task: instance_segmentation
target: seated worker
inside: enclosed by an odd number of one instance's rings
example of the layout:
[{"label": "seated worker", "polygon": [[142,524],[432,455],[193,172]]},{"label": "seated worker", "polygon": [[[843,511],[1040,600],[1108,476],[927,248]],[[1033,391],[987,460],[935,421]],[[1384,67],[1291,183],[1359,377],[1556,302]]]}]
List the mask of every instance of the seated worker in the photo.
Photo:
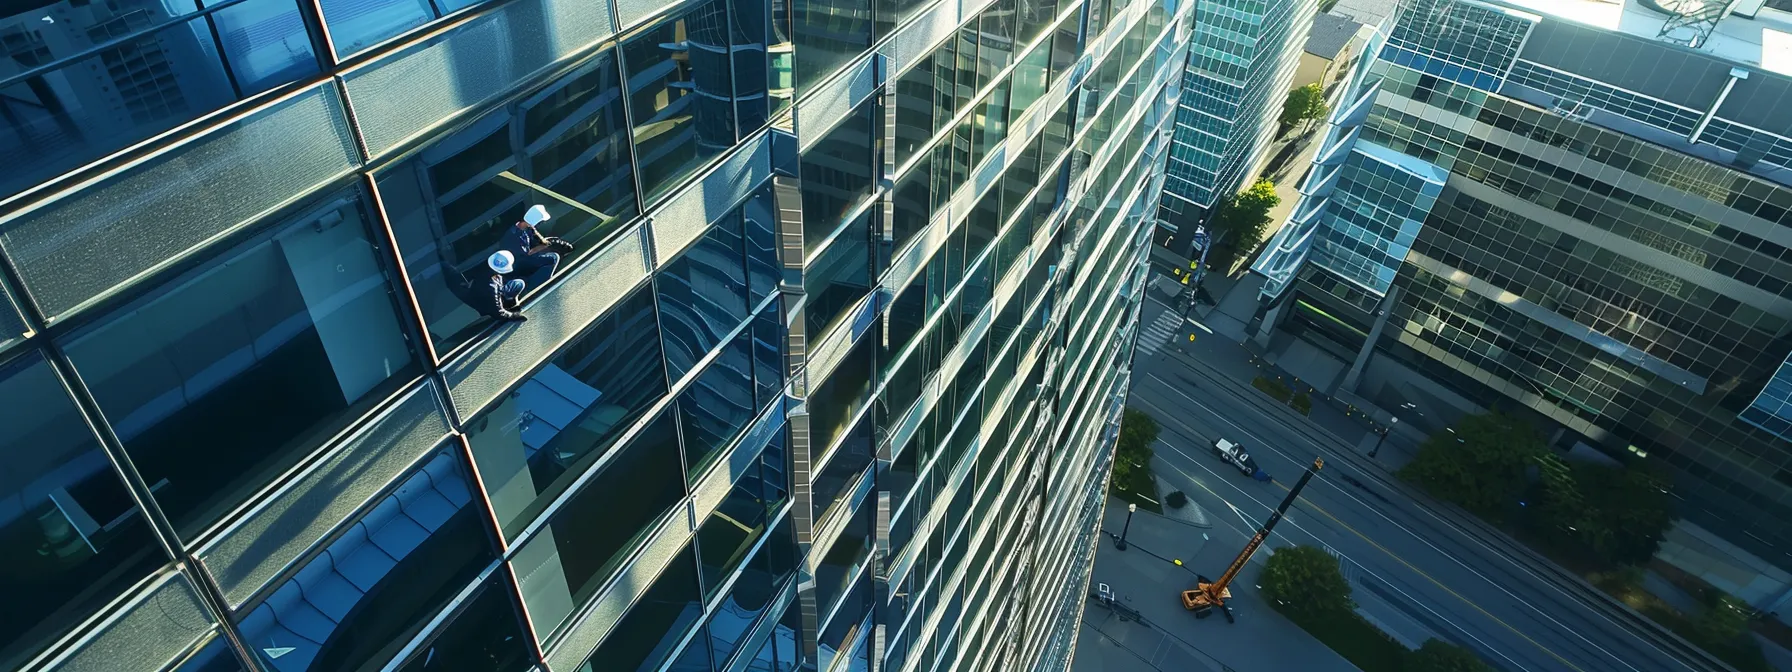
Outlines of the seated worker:
[{"label": "seated worker", "polygon": [[551,218],[544,206],[534,204],[525,214],[523,220],[518,222],[507,232],[499,250],[488,257],[488,267],[495,273],[488,282],[492,298],[488,301],[481,300],[477,307],[482,313],[508,321],[523,321],[528,319],[517,310],[522,295],[528,288],[540,286],[549,280],[561,259],[560,255],[571,251],[573,246],[560,238],[542,235],[535,226]]}]

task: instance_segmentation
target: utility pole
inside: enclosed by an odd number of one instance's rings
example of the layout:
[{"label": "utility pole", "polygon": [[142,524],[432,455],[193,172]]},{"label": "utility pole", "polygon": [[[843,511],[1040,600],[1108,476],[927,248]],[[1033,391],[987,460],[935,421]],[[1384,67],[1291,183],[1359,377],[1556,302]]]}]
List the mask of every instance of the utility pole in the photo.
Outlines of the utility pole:
[{"label": "utility pole", "polygon": [[1211,239],[1204,226],[1197,226],[1191,241],[1200,248],[1200,255],[1191,274],[1188,297],[1183,310],[1182,316],[1185,322],[1195,306],[1197,297],[1206,269],[1206,260],[1211,244]]},{"label": "utility pole", "polygon": [[1381,427],[1378,433],[1379,437],[1377,443],[1367,455],[1367,457],[1374,458],[1376,457],[1383,443],[1394,425],[1398,423],[1398,418],[1390,415],[1390,420],[1388,425]]}]

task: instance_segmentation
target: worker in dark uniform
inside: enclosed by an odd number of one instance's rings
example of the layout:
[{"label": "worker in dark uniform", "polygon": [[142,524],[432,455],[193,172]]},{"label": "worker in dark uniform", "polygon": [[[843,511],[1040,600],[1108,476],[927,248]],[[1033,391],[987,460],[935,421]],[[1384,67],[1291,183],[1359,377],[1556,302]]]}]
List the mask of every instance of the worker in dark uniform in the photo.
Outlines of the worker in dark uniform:
[{"label": "worker in dark uniform", "polygon": [[527,319],[518,310],[521,297],[527,289],[545,284],[557,268],[562,254],[572,252],[573,246],[560,238],[544,235],[535,227],[551,217],[543,205],[534,205],[526,211],[524,218],[507,231],[498,251],[488,257],[488,266],[494,274],[489,280],[490,301],[482,299],[476,307],[482,313],[508,321],[523,321]]}]

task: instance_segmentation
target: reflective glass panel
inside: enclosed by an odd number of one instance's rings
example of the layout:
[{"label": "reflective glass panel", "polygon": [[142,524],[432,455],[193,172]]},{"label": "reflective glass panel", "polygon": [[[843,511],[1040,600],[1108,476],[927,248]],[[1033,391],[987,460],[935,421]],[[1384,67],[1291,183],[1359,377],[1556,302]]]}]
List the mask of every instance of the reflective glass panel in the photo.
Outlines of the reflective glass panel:
[{"label": "reflective glass panel", "polygon": [[802,199],[805,250],[813,251],[842,224],[844,218],[870,197],[875,186],[873,175],[874,162],[881,158],[881,147],[874,142],[873,113],[876,107],[868,100],[801,155],[800,169],[803,182]]},{"label": "reflective glass panel", "polygon": [[758,314],[752,327],[755,391],[755,410],[761,410],[781,396],[783,385],[783,348],[786,338],[784,327],[778,316],[779,311],[775,305]]},{"label": "reflective glass panel", "polygon": [[545,205],[551,218],[536,227],[542,235],[561,237],[574,245],[573,252],[561,256],[557,268],[562,270],[591,252],[639,212],[632,178],[627,124],[623,116],[620,82],[613,51],[606,50],[538,91],[475,120],[470,125],[428,145],[417,156],[379,174],[379,190],[435,348],[444,356],[487,326],[496,311],[486,259],[493,251],[513,247],[514,226],[531,205]]},{"label": "reflective glass panel", "polygon": [[[602,471],[555,513],[547,528],[519,552],[515,563],[523,585],[524,596],[540,633],[554,633],[572,610],[590,600],[648,534],[686,494],[679,458],[676,421],[669,409],[647,425],[644,431],[603,465]],[[535,544],[552,544],[546,548],[537,548]]]},{"label": "reflective glass panel", "polygon": [[0,424],[0,496],[0,580],[0,594],[6,595],[7,608],[0,611],[0,668],[16,669],[31,655],[169,559],[155,547],[147,525],[56,375],[38,352],[29,351],[0,367],[0,402],[7,410],[7,421]]},{"label": "reflective glass panel", "polygon": [[393,493],[377,501],[365,517],[349,525],[343,535],[307,563],[244,618],[239,627],[267,667],[285,672],[358,669],[386,662],[496,557],[468,478],[462,473],[456,448],[439,452],[424,467],[405,478]]},{"label": "reflective glass panel", "polygon": [[867,211],[844,228],[820,254],[809,261],[803,279],[808,298],[805,314],[809,338],[817,340],[856,303],[868,293],[872,279],[870,273],[869,226],[871,211]]},{"label": "reflective glass panel", "polygon": [[872,0],[792,0],[796,53],[795,66],[796,83],[799,90],[807,91],[838,70],[855,56],[868,49],[876,36],[872,23]]},{"label": "reflective glass panel", "polygon": [[740,567],[767,529],[767,507],[756,464],[750,471],[733,484],[728,495],[697,531],[703,580],[706,598],[713,596],[736,568]]},{"label": "reflective glass panel", "polygon": [[782,274],[777,248],[778,223],[776,206],[771,185],[767,185],[747,200],[740,208],[744,221],[744,232],[747,248],[747,270],[749,278],[749,307],[756,307],[775,290]]},{"label": "reflective glass panel", "polygon": [[337,56],[347,56],[435,18],[435,13],[428,0],[318,0],[327,27]]},{"label": "reflective glass panel", "polygon": [[754,407],[753,366],[750,329],[744,331],[728,344],[680,396],[678,403],[688,476],[693,481],[700,477],[709,465],[752,422]]},{"label": "reflective glass panel", "polygon": [[248,0],[217,11],[211,15],[215,30],[222,40],[224,56],[243,95],[252,95],[317,72],[319,64],[313,53],[309,34],[293,0]]},{"label": "reflective glass panel", "polygon": [[[703,616],[703,606],[700,600],[694,554],[691,546],[687,546],[674,559],[608,635],[589,660],[580,668],[580,672],[643,672],[657,669],[672,653],[681,640]],[[706,648],[706,642],[696,642]]]},{"label": "reflective glass panel", "polygon": [[504,580],[494,576],[468,604],[440,628],[432,641],[418,650],[399,670],[403,672],[504,672],[526,669],[530,666],[530,654],[511,595]]},{"label": "reflective glass panel", "polygon": [[823,520],[830,510],[842,503],[851,492],[851,488],[860,482],[860,477],[866,473],[874,458],[871,433],[872,417],[866,414],[838,446],[828,452],[830,457],[822,471],[813,477],[812,498],[812,512],[816,520]]},{"label": "reflective glass panel", "polygon": [[768,46],[771,15],[771,0],[729,0],[731,8],[729,25],[733,56],[734,92],[741,137],[745,137],[765,124],[771,113],[772,98],[769,93],[771,75]]},{"label": "reflective glass panel", "polygon": [[665,396],[667,388],[662,367],[651,292],[643,288],[621,302],[589,330],[569,343],[548,363],[500,401],[491,411],[468,423],[466,431],[481,478],[505,535],[513,537],[531,522],[541,510],[607,452],[610,446],[653,404]]},{"label": "reflective glass panel", "polygon": [[747,316],[747,280],[744,266],[745,254],[739,211],[726,214],[699,240],[666,266],[656,281],[662,313],[663,338],[669,377],[678,381]]},{"label": "reflective glass panel", "polygon": [[152,293],[111,313],[73,339],[66,351],[164,509],[180,530],[191,533],[210,523],[277,474],[318,448],[349,421],[420,371],[399,323],[390,284],[368,235],[357,194],[344,192],[323,198],[200,267],[167,282]]},{"label": "reflective glass panel", "polygon": [[727,4],[721,0],[707,0],[629,39],[622,48],[629,72],[629,92],[634,123],[633,138],[640,156],[641,184],[649,201],[669,192],[708,160],[736,142],[727,24]]}]

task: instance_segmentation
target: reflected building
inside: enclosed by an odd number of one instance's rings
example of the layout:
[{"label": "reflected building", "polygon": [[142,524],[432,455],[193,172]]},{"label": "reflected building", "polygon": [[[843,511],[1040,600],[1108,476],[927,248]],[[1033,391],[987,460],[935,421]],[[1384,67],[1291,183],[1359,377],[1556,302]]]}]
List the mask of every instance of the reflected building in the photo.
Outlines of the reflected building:
[{"label": "reflected building", "polygon": [[1631,3],[1445,0],[1407,0],[1364,53],[1301,192],[1306,195],[1254,268],[1264,277],[1261,334],[1294,333],[1346,363],[1336,388],[1378,406],[1447,414],[1493,405],[1534,418],[1557,448],[1595,448],[1617,458],[1658,463],[1674,473],[1680,515],[1710,536],[1683,525],[1663,556],[1710,565],[1690,569],[1765,609],[1779,597],[1771,582],[1750,582],[1792,554],[1792,434],[1788,430],[1786,362],[1792,343],[1792,127],[1779,102],[1792,88],[1792,75],[1739,33],[1792,31],[1792,15],[1768,8],[1707,23]]},{"label": "reflected building", "polygon": [[1199,5],[1178,112],[1162,207],[1159,237],[1179,249],[1190,249],[1193,227],[1205,222],[1219,204],[1249,184],[1278,133],[1282,105],[1294,79],[1318,8],[1319,0],[1217,0]]},{"label": "reflected building", "polygon": [[[0,340],[0,516],[0,668],[35,670],[469,670],[890,671],[1066,669],[1072,653],[1130,367],[1149,237],[1193,6],[1171,0],[998,0],[975,10],[923,0],[694,0],[663,7],[550,0],[229,0],[201,3],[72,2],[15,4],[0,21]],[[572,243],[552,277],[519,298],[525,322],[496,322],[487,258],[531,205],[551,213],[541,232]]]}]

